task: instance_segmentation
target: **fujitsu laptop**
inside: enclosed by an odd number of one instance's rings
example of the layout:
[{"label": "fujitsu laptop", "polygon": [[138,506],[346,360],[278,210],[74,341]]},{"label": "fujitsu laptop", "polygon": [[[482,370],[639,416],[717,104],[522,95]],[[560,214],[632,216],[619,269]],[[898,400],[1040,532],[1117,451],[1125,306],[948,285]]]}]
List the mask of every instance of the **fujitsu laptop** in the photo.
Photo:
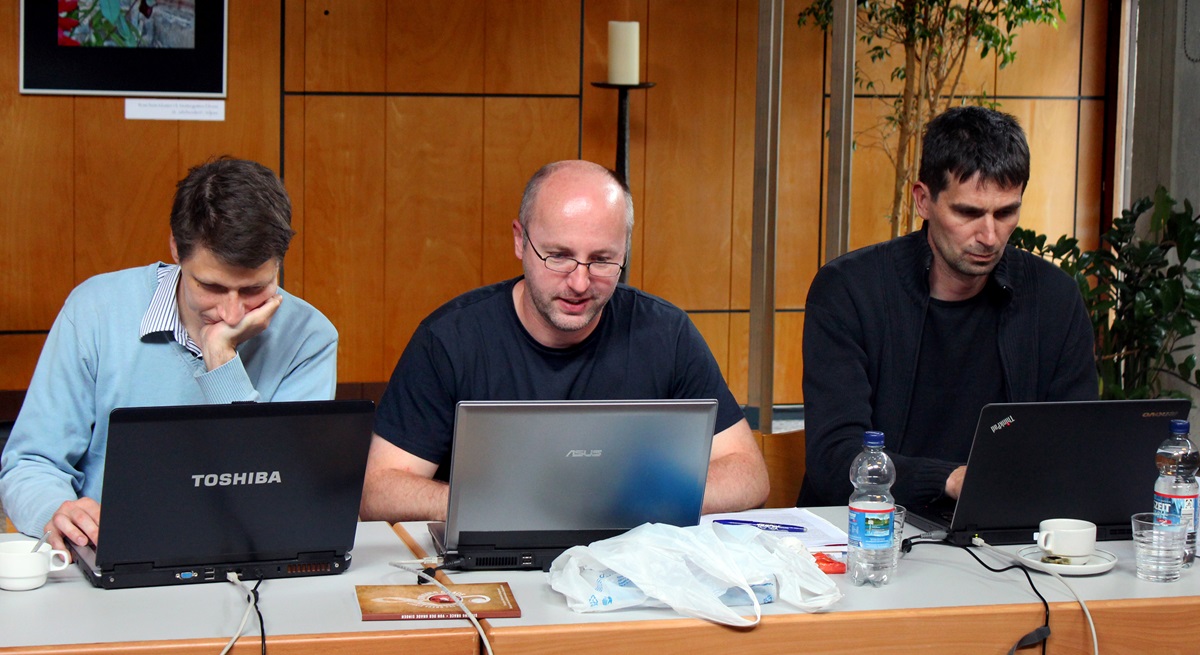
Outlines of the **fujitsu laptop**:
[{"label": "fujitsu laptop", "polygon": [[74,557],[93,586],[118,588],[225,581],[227,572],[236,572],[245,580],[342,573],[350,564],[373,420],[373,404],[369,401],[312,401],[157,407],[119,408],[111,411],[102,497],[102,516],[96,548],[72,547]]},{"label": "fujitsu laptop", "polygon": [[1096,523],[1098,540],[1131,539],[1130,515],[1150,508],[1156,476],[1155,454],[1160,443],[1169,435],[1169,420],[1188,418],[1191,401],[1184,399],[1147,400],[988,404],[981,411],[959,500],[951,510],[939,511],[935,506],[909,511],[909,521],[923,530],[947,530],[947,541],[966,546],[976,534],[993,545],[1031,543],[1040,522],[1048,518],[1076,518]]},{"label": "fujitsu laptop", "polygon": [[716,400],[642,400],[634,401],[462,401],[457,406],[451,468],[447,522],[430,523],[430,532],[449,569],[545,569],[566,548],[612,537],[648,521],[683,526],[697,525],[701,511],[717,409]]}]

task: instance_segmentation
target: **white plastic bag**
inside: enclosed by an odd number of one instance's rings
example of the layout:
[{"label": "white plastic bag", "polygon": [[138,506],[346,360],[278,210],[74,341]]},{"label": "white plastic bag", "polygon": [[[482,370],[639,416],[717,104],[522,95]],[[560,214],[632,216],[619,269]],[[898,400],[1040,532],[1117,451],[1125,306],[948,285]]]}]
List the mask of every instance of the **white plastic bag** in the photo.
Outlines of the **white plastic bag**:
[{"label": "white plastic bag", "polygon": [[[796,537],[762,531],[754,527],[711,524],[683,528],[662,524],[644,524],[622,535],[565,551],[551,564],[549,579],[552,588],[565,596],[569,607],[576,612],[606,611],[639,606],[669,606],[682,614],[734,626],[756,626],[761,616],[760,603],[772,602],[777,598],[807,612],[823,610],[842,597],[835,583],[818,568],[813,557]],[[755,618],[749,620],[729,606],[753,605]]]}]

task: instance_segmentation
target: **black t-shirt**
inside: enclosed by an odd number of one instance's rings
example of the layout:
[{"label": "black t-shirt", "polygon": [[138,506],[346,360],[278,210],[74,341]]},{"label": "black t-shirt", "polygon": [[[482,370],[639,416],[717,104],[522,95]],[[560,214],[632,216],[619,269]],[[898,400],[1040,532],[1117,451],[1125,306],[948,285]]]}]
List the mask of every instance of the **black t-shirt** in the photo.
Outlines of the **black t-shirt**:
[{"label": "black t-shirt", "polygon": [[[1005,401],[1006,393],[998,341],[999,300],[988,286],[982,292],[967,300],[950,302],[930,298],[922,335],[912,402],[906,430],[897,449],[903,455],[940,459],[958,465],[965,464],[970,451],[980,410],[987,403]],[[895,495],[906,495],[903,472],[898,471]]]},{"label": "black t-shirt", "polygon": [[448,476],[456,402],[463,400],[566,400],[714,398],[718,400],[717,433],[743,419],[742,411],[727,386],[708,347],[686,313],[663,300],[628,286],[618,286],[602,313],[596,328],[582,343],[563,349],[547,348],[535,340],[520,323],[511,295],[518,278],[467,292],[442,306],[419,325],[396,366],[376,413],[375,432],[403,450],[440,466],[435,478],[445,480]]}]

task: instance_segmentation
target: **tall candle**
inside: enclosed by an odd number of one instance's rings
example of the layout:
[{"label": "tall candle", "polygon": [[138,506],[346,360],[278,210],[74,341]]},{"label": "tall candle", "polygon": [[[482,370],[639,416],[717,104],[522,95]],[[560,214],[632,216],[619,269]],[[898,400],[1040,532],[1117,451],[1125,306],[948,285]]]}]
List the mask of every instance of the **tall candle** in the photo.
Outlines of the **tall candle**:
[{"label": "tall candle", "polygon": [[640,50],[638,22],[608,21],[608,35],[609,39],[608,84],[628,84],[633,85],[639,83],[639,62]]}]

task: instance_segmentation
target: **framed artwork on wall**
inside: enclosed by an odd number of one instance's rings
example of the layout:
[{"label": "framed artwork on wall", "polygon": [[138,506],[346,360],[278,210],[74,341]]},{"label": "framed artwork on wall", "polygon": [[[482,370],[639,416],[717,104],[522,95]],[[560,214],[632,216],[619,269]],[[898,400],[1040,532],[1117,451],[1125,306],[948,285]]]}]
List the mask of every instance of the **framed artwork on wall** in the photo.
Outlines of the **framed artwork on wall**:
[{"label": "framed artwork on wall", "polygon": [[227,39],[227,0],[21,0],[20,93],[39,94],[221,98],[226,96]]}]

